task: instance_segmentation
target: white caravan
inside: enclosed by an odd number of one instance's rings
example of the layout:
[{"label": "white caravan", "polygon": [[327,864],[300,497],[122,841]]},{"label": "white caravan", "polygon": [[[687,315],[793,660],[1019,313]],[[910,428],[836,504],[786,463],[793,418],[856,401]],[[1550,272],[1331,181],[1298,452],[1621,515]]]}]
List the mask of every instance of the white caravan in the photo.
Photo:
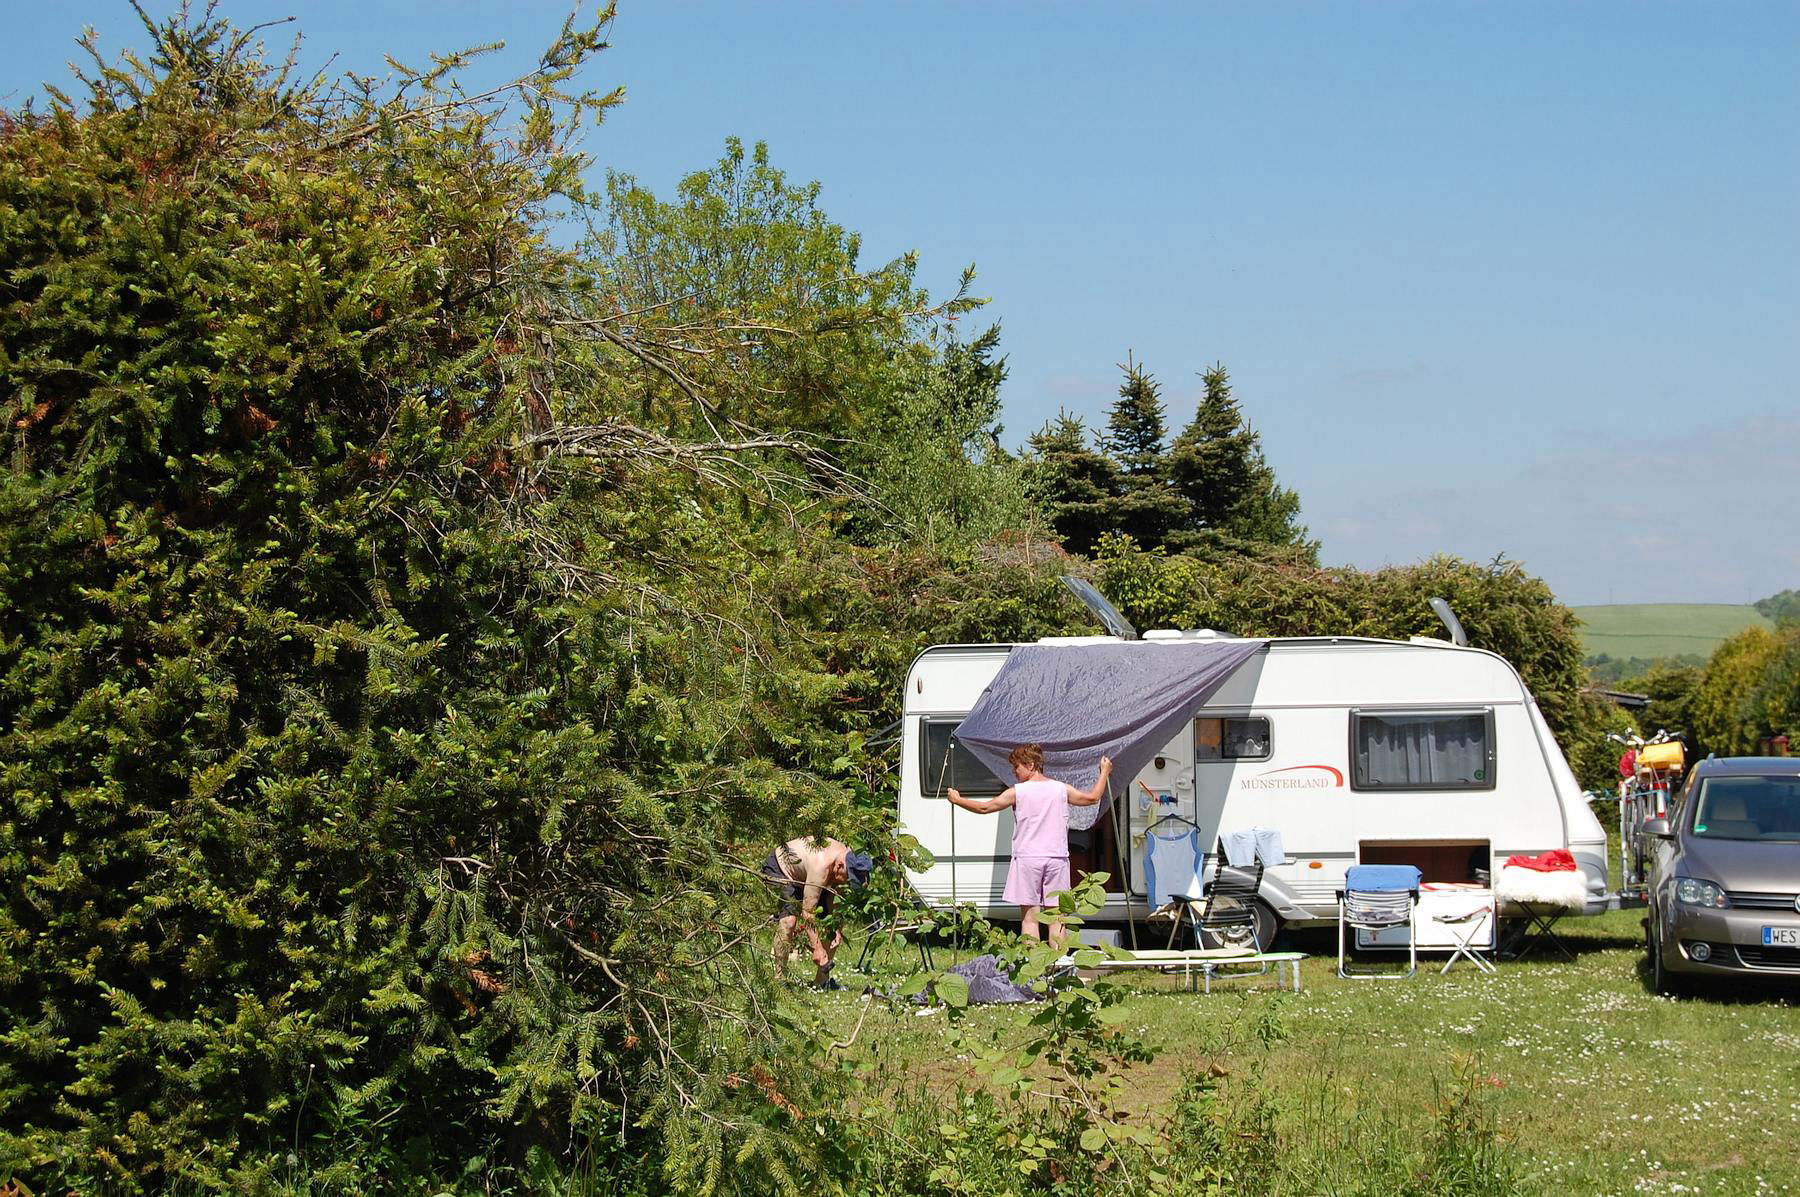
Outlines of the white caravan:
[{"label": "white caravan", "polygon": [[[1145,916],[1144,842],[1150,825],[1172,814],[1192,821],[1209,850],[1228,832],[1279,831],[1285,862],[1269,866],[1262,882],[1258,937],[1265,945],[1281,922],[1303,925],[1335,921],[1337,892],[1351,864],[1406,863],[1420,866],[1426,881],[1470,881],[1496,870],[1507,856],[1565,849],[1573,854],[1585,880],[1588,915],[1607,908],[1607,839],[1530,693],[1510,663],[1493,653],[1437,639],[1272,638],[1232,674],[1136,778],[1114,778],[1112,808],[1071,852],[1074,869],[1112,873],[1104,919],[1128,920]],[[933,646],[918,657],[906,678],[898,822],[936,858],[932,867],[908,875],[922,898],[936,906],[970,902],[994,919],[1019,917],[1001,896],[1009,859],[1013,814],[981,815],[955,808],[942,795],[950,785],[971,796],[998,794],[1003,784],[953,736],[1016,645]],[[1144,640],[1174,642],[1218,637],[1216,632],[1151,631]],[[1115,636],[1042,639],[1046,647],[1119,643]]]}]

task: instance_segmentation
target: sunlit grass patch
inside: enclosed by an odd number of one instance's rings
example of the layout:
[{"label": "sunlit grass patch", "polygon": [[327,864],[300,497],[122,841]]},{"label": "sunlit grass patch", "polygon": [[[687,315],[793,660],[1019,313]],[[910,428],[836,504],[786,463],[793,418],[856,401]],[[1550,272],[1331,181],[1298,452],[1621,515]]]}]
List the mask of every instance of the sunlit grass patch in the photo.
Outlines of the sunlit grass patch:
[{"label": "sunlit grass patch", "polygon": [[[1645,984],[1639,912],[1624,911],[1558,925],[1577,958],[1538,954],[1487,977],[1461,965],[1442,977],[1428,956],[1412,981],[1379,984],[1336,978],[1331,934],[1295,937],[1295,947],[1316,954],[1303,965],[1303,993],[1281,993],[1271,977],[1216,985],[1211,995],[1188,993],[1178,979],[1132,974],[1123,1027],[1159,1046],[1158,1058],[1131,1071],[1132,1101],[1151,1112],[1173,1101],[1184,1076],[1200,1068],[1225,1076],[1225,1086],[1254,1084],[1270,1104],[1280,1192],[1370,1192],[1357,1177],[1396,1176],[1401,1162],[1414,1168],[1449,1116],[1488,1120],[1444,1150],[1464,1153],[1471,1168],[1505,1167],[1511,1192],[1555,1194],[1800,1194],[1800,987],[1733,983],[1679,999],[1657,996]],[[968,1053],[945,1047],[946,1021],[907,1009],[870,1012],[855,1050],[897,1088],[920,1085],[941,1093],[984,1083]],[[963,1023],[969,1037],[1003,1045],[1029,1014],[1011,1006],[973,1009]],[[861,1009],[855,987],[820,1001],[814,1014],[832,1029],[855,1020]],[[881,958],[865,984],[888,985],[908,962]],[[1460,1114],[1445,1105],[1459,1094],[1469,1100]],[[1274,1018],[1279,1036],[1258,1032]]]}]

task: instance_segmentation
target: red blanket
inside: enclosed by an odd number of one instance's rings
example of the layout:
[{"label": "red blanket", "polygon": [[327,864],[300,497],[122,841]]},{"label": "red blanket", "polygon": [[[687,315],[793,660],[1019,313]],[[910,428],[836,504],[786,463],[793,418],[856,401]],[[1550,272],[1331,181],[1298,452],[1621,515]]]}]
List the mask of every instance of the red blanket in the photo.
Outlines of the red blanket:
[{"label": "red blanket", "polygon": [[1504,864],[1508,867],[1521,867],[1544,872],[1571,871],[1578,867],[1571,853],[1562,849],[1553,849],[1535,856],[1515,855],[1508,857]]}]

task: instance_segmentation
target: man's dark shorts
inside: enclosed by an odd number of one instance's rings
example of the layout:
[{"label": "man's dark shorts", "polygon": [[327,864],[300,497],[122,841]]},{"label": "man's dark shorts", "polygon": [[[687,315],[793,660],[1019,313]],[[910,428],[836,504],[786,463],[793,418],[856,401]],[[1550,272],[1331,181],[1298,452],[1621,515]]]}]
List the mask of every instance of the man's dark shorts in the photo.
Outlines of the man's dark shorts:
[{"label": "man's dark shorts", "polygon": [[[805,886],[803,882],[794,882],[783,869],[776,853],[772,851],[760,870],[764,880],[777,889],[781,899],[775,917],[780,918],[800,915],[804,900]],[[822,889],[815,913],[822,916],[830,913],[834,896],[829,889]]]}]

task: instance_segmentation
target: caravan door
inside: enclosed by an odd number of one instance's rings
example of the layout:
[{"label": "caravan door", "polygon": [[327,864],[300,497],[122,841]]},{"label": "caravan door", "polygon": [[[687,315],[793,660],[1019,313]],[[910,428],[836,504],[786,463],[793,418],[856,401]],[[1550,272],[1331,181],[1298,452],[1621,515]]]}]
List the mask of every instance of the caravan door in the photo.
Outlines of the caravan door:
[{"label": "caravan door", "polygon": [[1332,905],[1348,865],[1355,863],[1356,833],[1345,768],[1345,713],[1337,708],[1254,709],[1208,708],[1193,719],[1196,790],[1202,833],[1210,847],[1225,833],[1266,829],[1280,832],[1284,861],[1267,861],[1268,873],[1281,880],[1306,905]]}]

